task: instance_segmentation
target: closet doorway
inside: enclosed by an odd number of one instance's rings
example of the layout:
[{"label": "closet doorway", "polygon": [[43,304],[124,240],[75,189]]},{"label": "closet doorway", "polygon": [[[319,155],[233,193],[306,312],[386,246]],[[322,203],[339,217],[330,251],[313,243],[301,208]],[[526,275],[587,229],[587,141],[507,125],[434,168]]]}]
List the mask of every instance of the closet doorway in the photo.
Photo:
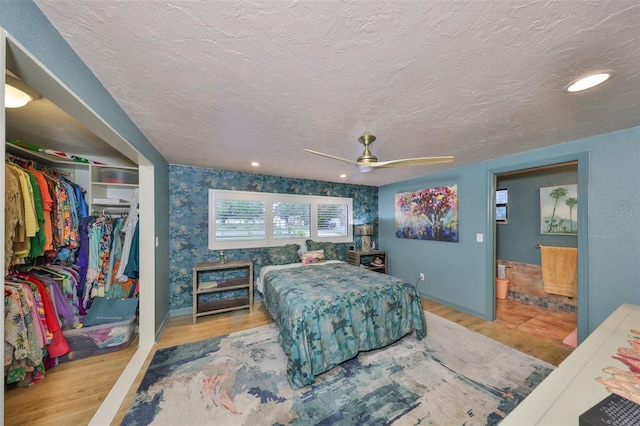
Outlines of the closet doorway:
[{"label": "closet doorway", "polygon": [[[577,344],[586,338],[587,328],[588,300],[586,267],[588,171],[588,153],[580,153],[569,156],[545,159],[487,171],[490,206],[487,241],[492,249],[487,251],[487,310],[494,315],[491,319],[500,321],[499,311],[510,303],[515,304],[525,312],[527,307],[523,302],[548,308],[551,301],[552,308],[576,313]],[[570,236],[546,235],[541,232],[540,217],[540,188],[552,185],[577,183],[578,204],[573,206],[578,218],[578,234]],[[577,247],[578,301],[561,296],[548,295],[541,289],[540,245]],[[497,265],[503,265],[506,278],[515,282],[510,282],[506,300],[499,300],[496,281],[500,272]],[[507,216],[503,218],[505,208],[497,211],[496,190],[508,189]],[[502,319],[513,322],[514,326],[527,320],[526,314]],[[532,306],[530,319],[540,314],[542,310],[536,311]],[[534,320],[528,326],[544,325]],[[570,321],[571,317],[563,317],[564,320]]]},{"label": "closet doorway", "polygon": [[[155,221],[154,200],[155,188],[153,163],[147,159],[64,85],[30,53],[0,27],[1,63],[5,69],[5,78],[9,73],[37,91],[41,97],[21,111],[7,110],[0,123],[3,137],[27,141],[36,145],[69,153],[110,164],[138,167],[140,196],[139,200],[140,240],[140,293],[137,346],[130,347],[135,351],[123,372],[105,397],[93,396],[95,400],[105,399],[93,418],[103,420],[114,416],[137,373],[141,368],[155,340]],[[2,411],[6,414],[5,397],[3,386]],[[75,388],[74,392],[81,394],[83,390]],[[51,379],[48,386],[56,386]],[[47,385],[45,380],[38,385]],[[92,385],[85,382],[88,388]]]}]

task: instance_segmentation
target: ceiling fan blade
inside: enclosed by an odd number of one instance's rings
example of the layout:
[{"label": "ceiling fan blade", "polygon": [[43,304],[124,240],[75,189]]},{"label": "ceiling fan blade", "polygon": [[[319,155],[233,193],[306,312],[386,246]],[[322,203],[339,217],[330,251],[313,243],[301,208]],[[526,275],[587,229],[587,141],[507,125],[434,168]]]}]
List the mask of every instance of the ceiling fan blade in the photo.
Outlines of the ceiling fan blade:
[{"label": "ceiling fan blade", "polygon": [[346,183],[353,178],[359,174],[361,173],[359,171],[355,171],[357,172],[353,173],[342,181],[342,183]]},{"label": "ceiling fan blade", "polygon": [[318,155],[329,158],[345,162],[353,165],[357,165],[357,162],[350,160],[331,155],[311,150],[307,149],[305,149],[305,151]]},{"label": "ceiling fan blade", "polygon": [[414,166],[436,164],[442,163],[446,163],[454,161],[454,156],[441,156],[439,157],[420,157],[414,158],[393,160],[387,161],[368,163],[358,163],[358,165],[365,166],[369,166],[373,168],[386,168],[406,166]]}]

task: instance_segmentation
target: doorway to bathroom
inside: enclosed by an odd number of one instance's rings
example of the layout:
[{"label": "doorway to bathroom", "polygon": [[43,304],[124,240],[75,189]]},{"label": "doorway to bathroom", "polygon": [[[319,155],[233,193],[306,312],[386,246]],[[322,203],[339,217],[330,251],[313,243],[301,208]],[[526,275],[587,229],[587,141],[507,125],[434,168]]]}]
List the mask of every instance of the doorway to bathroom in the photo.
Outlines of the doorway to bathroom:
[{"label": "doorway to bathroom", "polygon": [[[556,343],[574,347],[577,343],[577,327],[578,299],[577,286],[578,254],[578,214],[577,208],[578,161],[561,163],[495,174],[495,264],[496,268],[495,314],[496,322]],[[558,263],[555,257],[551,262],[542,258],[541,247],[568,253],[566,262],[559,266],[559,270],[572,272],[561,278],[567,283],[569,290],[560,291],[549,285],[550,277],[554,283],[559,275],[550,269]],[[544,209],[548,204],[552,207],[551,215]],[[570,193],[567,188],[575,191]]]}]

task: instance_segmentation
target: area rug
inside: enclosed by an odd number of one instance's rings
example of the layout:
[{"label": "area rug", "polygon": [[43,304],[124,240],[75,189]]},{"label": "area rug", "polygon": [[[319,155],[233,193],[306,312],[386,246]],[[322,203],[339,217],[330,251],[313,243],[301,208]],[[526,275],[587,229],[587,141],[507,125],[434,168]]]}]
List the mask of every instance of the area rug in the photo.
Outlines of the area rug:
[{"label": "area rug", "polygon": [[427,336],[420,342],[412,334],[389,346],[378,350],[365,352],[318,377],[315,384],[293,391],[286,378],[286,357],[278,342],[277,328],[273,324],[219,337],[160,350],[155,355],[123,420],[123,425],[203,425],[208,424],[231,425],[334,425],[497,424],[510,412],[553,370],[554,366],[515,350],[445,319],[427,313]]}]

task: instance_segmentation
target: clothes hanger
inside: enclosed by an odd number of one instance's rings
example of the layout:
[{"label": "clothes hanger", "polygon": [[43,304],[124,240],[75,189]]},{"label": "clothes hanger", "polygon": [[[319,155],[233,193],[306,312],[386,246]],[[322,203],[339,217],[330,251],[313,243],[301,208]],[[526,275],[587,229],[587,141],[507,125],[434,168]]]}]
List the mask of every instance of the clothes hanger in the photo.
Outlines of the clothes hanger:
[{"label": "clothes hanger", "polygon": [[45,274],[53,276],[54,279],[59,280],[63,280],[67,279],[67,277],[53,270],[43,266],[31,266],[33,267],[29,267],[25,270],[30,271],[34,270],[40,272],[44,272]]}]

